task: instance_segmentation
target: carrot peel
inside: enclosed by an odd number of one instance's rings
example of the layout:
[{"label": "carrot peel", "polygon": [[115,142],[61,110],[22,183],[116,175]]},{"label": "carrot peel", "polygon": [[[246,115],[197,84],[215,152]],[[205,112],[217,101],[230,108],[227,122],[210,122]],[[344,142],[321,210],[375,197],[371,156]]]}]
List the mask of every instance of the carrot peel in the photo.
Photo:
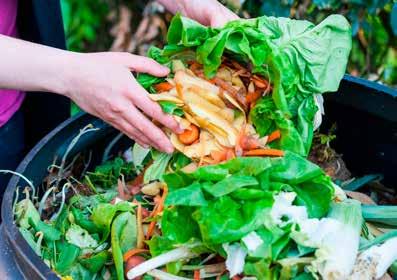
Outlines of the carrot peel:
[{"label": "carrot peel", "polygon": [[[151,217],[154,217],[161,213],[164,208],[164,205],[166,197],[168,193],[168,187],[165,185],[164,185],[162,197],[160,199],[154,210],[152,212]],[[150,239],[154,232],[156,224],[156,222],[154,219],[149,225],[148,230],[146,234],[146,240]]]},{"label": "carrot peel", "polygon": [[280,130],[276,130],[272,132],[268,137],[267,142],[269,143],[280,138],[281,136]]},{"label": "carrot peel", "polygon": [[194,280],[200,280],[200,270],[195,270],[194,273]]},{"label": "carrot peel", "polygon": [[159,83],[153,86],[156,91],[159,92],[163,92],[171,90],[174,86],[172,85],[168,82],[163,82]]},{"label": "carrot peel", "polygon": [[150,252],[148,251],[150,250],[144,249],[133,248],[133,249],[127,251],[123,256],[123,258],[124,262],[128,261],[129,258],[133,256],[138,254]]},{"label": "carrot peel", "polygon": [[244,152],[244,155],[247,156],[269,156],[280,157],[284,155],[284,153],[282,150],[274,149],[255,149],[253,150],[252,150]]},{"label": "carrot peel", "polygon": [[194,143],[199,137],[199,131],[198,127],[192,124],[180,134],[178,134],[178,138],[180,142],[186,145],[189,145]]}]

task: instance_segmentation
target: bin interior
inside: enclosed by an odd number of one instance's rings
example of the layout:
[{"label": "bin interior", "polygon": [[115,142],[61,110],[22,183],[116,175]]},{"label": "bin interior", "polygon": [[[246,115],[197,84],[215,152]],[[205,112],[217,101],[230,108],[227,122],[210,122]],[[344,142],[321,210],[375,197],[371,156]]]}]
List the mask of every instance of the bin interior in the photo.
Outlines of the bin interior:
[{"label": "bin interior", "polygon": [[[336,138],[331,145],[337,152],[342,154],[348,168],[354,176],[360,176],[372,173],[382,173],[384,177],[384,184],[390,187],[397,186],[397,127],[397,93],[385,87],[350,77],[346,77],[341,86],[340,92],[326,95],[325,108],[325,116],[321,130],[326,132],[334,122],[337,126]],[[85,134],[79,141],[69,154],[69,160],[78,153],[82,151],[92,150],[91,169],[102,161],[103,154],[111,141],[118,135],[117,131],[100,120],[86,114],[81,114],[66,121],[43,139],[28,155],[21,164],[17,171],[24,174],[38,187],[47,174],[47,167],[54,162],[54,157],[61,159],[71,141],[85,125],[92,124],[100,130]],[[17,186],[26,186],[15,175],[11,180],[5,193],[2,208],[2,218],[6,236],[15,253],[15,257],[25,276],[34,279],[56,279],[56,275],[46,266],[23,239],[13,222],[12,205]],[[121,149],[127,148],[133,143],[123,136],[113,147],[110,154],[114,154]]]}]

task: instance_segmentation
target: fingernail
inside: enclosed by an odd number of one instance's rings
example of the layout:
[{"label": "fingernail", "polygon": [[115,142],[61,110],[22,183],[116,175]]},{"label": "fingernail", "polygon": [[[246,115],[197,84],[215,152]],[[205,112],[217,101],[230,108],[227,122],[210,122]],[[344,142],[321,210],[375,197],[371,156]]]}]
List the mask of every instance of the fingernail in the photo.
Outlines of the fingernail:
[{"label": "fingernail", "polygon": [[184,130],[184,128],[180,125],[178,125],[177,130],[178,133],[182,133]]},{"label": "fingernail", "polygon": [[161,65],[163,69],[163,70],[167,75],[170,71],[171,70],[167,67],[163,65]]}]

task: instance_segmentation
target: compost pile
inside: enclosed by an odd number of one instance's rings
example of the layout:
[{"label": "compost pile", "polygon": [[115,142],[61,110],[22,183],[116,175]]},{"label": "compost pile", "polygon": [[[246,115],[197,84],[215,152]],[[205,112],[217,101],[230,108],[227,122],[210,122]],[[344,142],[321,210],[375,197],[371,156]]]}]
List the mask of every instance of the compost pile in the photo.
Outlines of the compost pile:
[{"label": "compost pile", "polygon": [[[350,26],[342,16],[330,16],[317,26],[309,22],[270,17],[234,21],[219,29],[205,27],[192,20],[176,15],[168,29],[168,44],[162,49],[150,48],[149,56],[173,69],[168,77],[162,79],[141,73],[137,78],[164,111],[173,115],[185,131],[177,135],[165,129],[177,151],[172,154],[161,153],[153,149],[145,149],[136,144],[88,172],[87,154],[81,153],[66,163],[67,153],[59,166],[55,163],[49,167],[49,175],[43,183],[44,193],[39,200],[34,185],[25,189],[25,198],[14,204],[15,221],[25,239],[50,268],[65,279],[222,279],[377,279],[382,277],[395,260],[397,239],[395,231],[386,232],[363,218],[364,208],[358,200],[347,198],[346,194],[322,168],[307,159],[312,147],[314,131],[321,125],[322,105],[321,93],[337,90],[344,73],[351,46]],[[73,140],[68,152],[84,133],[94,133],[95,128],[86,127]]]}]

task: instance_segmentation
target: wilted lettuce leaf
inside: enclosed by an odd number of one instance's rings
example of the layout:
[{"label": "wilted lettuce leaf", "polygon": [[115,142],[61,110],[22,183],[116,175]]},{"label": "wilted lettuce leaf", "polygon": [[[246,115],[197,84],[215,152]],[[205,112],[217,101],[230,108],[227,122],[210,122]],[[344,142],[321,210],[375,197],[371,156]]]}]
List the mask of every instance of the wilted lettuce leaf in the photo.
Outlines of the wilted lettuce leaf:
[{"label": "wilted lettuce leaf", "polygon": [[102,203],[96,206],[93,211],[91,218],[94,223],[96,227],[100,229],[102,234],[102,241],[106,240],[109,235],[111,223],[118,212],[133,212],[133,205],[128,202],[119,202],[121,203],[114,204],[106,203]]},{"label": "wilted lettuce leaf", "polygon": [[[313,94],[336,91],[344,74],[351,46],[351,29],[346,19],[340,15],[332,15],[328,17],[317,26],[307,21],[263,16],[255,19],[243,19],[230,22],[222,28],[207,28],[192,20],[176,14],[171,23],[168,33],[168,48],[174,53],[183,48],[190,48],[196,51],[196,60],[204,65],[204,71],[207,77],[212,77],[220,65],[224,54],[230,54],[234,58],[241,61],[250,62],[253,66],[253,72],[259,73],[269,78],[273,86],[272,96],[265,102],[258,102],[250,114],[254,124],[261,135],[267,134],[276,128],[282,129],[287,135],[279,141],[279,146],[286,150],[293,151],[304,156],[308,154],[312,139],[312,126],[314,115],[318,108],[313,102]],[[162,55],[168,53],[163,50]]]},{"label": "wilted lettuce leaf", "polygon": [[152,156],[153,160],[153,162],[147,169],[144,174],[144,182],[145,184],[150,182],[151,181],[160,179],[164,173],[167,166],[172,156],[172,154],[163,153],[153,152]]},{"label": "wilted lettuce leaf", "polygon": [[88,231],[76,224],[72,224],[68,230],[67,231],[65,235],[66,240],[71,244],[72,244],[82,249],[89,248],[95,248],[98,246],[98,242],[90,235]]},{"label": "wilted lettuce leaf", "polygon": [[111,240],[113,260],[116,270],[118,280],[124,280],[124,268],[123,255],[129,250],[135,248],[136,244],[137,231],[136,228],[136,216],[129,212],[123,212],[116,217],[113,222],[111,228]]}]

